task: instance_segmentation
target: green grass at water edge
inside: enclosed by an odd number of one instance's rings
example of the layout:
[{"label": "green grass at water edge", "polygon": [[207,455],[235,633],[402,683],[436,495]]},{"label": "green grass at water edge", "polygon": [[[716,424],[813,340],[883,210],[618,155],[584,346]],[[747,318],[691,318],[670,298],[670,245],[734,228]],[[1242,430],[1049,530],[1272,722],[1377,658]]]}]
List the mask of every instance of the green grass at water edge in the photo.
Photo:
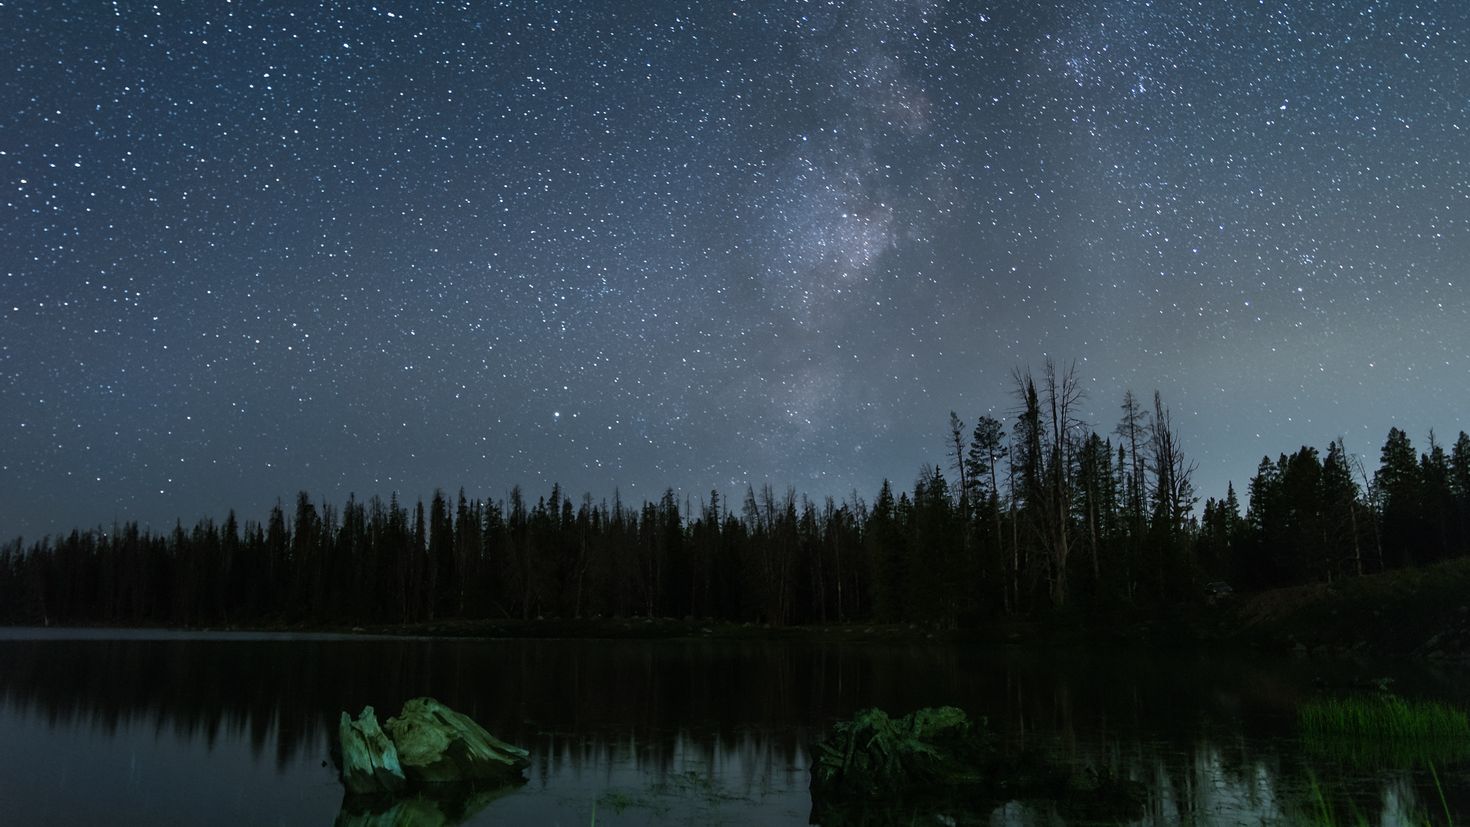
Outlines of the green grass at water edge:
[{"label": "green grass at water edge", "polygon": [[1470,759],[1470,721],[1464,711],[1444,704],[1428,701],[1412,701],[1384,694],[1325,699],[1306,703],[1299,709],[1298,718],[1305,750],[1316,757],[1360,767],[1391,767],[1408,768],[1436,762],[1443,764]]},{"label": "green grass at water edge", "polygon": [[1465,711],[1433,701],[1409,701],[1390,694],[1313,700],[1300,707],[1298,717],[1303,733],[1310,736],[1346,738],[1437,739],[1470,738],[1470,720]]}]

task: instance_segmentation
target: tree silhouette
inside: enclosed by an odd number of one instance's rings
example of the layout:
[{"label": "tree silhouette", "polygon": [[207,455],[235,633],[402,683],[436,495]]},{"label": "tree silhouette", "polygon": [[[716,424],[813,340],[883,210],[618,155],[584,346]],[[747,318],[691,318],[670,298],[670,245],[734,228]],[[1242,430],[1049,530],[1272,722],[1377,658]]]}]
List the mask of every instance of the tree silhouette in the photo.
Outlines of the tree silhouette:
[{"label": "tree silhouette", "polygon": [[340,508],[299,491],[290,511],[278,500],[263,521],[206,518],[156,534],[131,523],[0,545],[0,621],[13,623],[217,625],[412,623],[452,619],[671,616],[773,624],[873,621],[955,628],[987,617],[1123,605],[1167,605],[1202,595],[1203,580],[1228,576],[1241,590],[1326,581],[1470,553],[1470,437],[1462,431],[1447,451],[1431,433],[1422,455],[1398,427],[1390,430],[1373,473],[1338,440],[1262,460],[1248,484],[1244,515],[1232,484],[1194,520],[1193,464],[1159,392],[1147,412],[1126,392],[1115,444],[1085,427],[1074,414],[1081,396],[1075,373],[1048,362],[1040,379],[1020,369],[1012,376],[1016,411],[1009,422],[980,415],[966,440],[963,421],[952,411],[944,451],[955,481],[938,464],[923,463],[910,492],[883,481],[870,506],[856,492],[843,501],[748,485],[738,512],[714,489],[697,506],[671,489],[646,502],[575,500],[557,483],[531,506],[519,485],[503,500],[435,490],[428,502],[349,496]]}]

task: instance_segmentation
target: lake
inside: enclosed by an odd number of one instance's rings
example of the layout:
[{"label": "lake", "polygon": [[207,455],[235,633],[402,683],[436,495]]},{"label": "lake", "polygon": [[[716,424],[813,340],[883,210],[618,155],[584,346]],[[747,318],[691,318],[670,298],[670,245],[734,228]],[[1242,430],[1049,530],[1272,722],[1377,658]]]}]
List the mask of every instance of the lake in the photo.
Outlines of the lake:
[{"label": "lake", "polygon": [[[983,718],[1005,745],[1037,751],[1080,771],[1101,770],[1144,783],[1146,807],[1124,824],[1297,824],[1325,805],[1350,824],[1438,823],[1470,816],[1470,766],[1459,760],[1373,763],[1312,750],[1298,734],[1295,709],[1303,699],[1388,677],[1399,694],[1468,704],[1470,683],[1421,663],[1392,665],[1244,654],[1219,656],[926,644],[848,644],[828,642],[389,639],[315,635],[0,629],[0,824],[189,824],[328,825],[338,818],[343,791],[327,758],[339,712],[373,705],[384,720],[410,698],[430,694],[532,753],[527,784],[471,804],[466,824],[807,824],[810,816],[809,749],[836,721],[875,704],[896,713],[948,703]],[[977,824],[1084,824],[1049,801],[997,802]],[[944,823],[921,814],[913,823]]]}]

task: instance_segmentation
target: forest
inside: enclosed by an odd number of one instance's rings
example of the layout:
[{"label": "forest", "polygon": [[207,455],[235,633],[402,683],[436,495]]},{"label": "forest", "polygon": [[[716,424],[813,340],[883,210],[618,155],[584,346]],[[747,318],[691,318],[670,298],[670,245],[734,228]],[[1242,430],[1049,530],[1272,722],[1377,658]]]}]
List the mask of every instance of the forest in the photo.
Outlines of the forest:
[{"label": "forest", "polygon": [[156,534],[129,523],[0,546],[0,622],[15,624],[102,624],[207,627],[291,624],[412,623],[446,619],[687,617],[778,625],[845,622],[912,623],[938,629],[961,628],[1003,617],[1169,605],[1204,600],[1204,583],[1223,580],[1244,591],[1352,577],[1470,554],[1470,436],[1461,431],[1448,452],[1431,431],[1422,453],[1399,428],[1390,429],[1374,469],[1347,451],[1341,439],[1262,459],[1242,504],[1233,486],[1200,506],[1184,441],[1157,391],[1149,404],[1125,391],[1117,421],[1102,430],[1077,418],[1081,392],[1076,373],[1049,362],[1040,374],[1017,370],[1013,377],[1014,414],[1007,423],[985,415],[968,424],[951,412],[942,463],[922,465],[909,491],[883,481],[875,497],[814,500],[790,488],[748,487],[736,503],[713,491],[694,501],[669,489],[656,502],[574,498],[556,484],[533,501],[517,486],[502,500],[436,491],[429,502],[350,498],[339,507],[300,492],[290,504],[277,503],[263,522],[228,516]]}]

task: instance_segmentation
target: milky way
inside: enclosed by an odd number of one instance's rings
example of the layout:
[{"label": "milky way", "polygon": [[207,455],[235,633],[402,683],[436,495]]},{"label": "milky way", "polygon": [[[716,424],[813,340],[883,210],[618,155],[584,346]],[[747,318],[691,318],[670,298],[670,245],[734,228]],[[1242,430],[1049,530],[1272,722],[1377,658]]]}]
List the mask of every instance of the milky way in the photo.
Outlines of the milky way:
[{"label": "milky way", "polygon": [[1470,5],[1459,1],[977,3],[870,0],[850,3],[3,3],[7,50],[0,62],[0,533],[32,535],[135,518],[159,528],[236,508],[252,519],[301,488],[339,504],[349,493],[425,497],[436,487],[501,498],[511,484],[638,498],[788,483],[815,495],[871,497],[884,477],[909,487],[921,463],[943,463],[948,413],[1007,415],[1014,367],[1077,359],[1093,427],[1111,432],[1124,388],[1164,394],[1207,496],[1244,481],[1261,457],[1339,437],[1372,463],[1391,424],[1422,440],[1470,425]]}]

